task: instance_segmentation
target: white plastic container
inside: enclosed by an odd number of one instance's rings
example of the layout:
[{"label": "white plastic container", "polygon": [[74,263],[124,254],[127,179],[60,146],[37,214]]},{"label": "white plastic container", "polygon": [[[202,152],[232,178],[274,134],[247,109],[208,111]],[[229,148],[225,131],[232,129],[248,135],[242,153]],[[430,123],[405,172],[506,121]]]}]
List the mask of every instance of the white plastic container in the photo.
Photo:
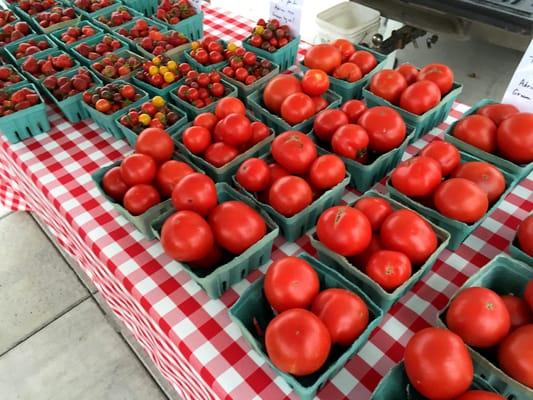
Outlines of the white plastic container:
[{"label": "white plastic container", "polygon": [[353,43],[360,43],[364,41],[370,41],[373,35],[378,32],[380,25],[380,12],[373,9],[350,1],[336,5],[319,13],[316,17],[316,22],[318,26],[318,42],[328,42],[340,37],[348,39]]}]

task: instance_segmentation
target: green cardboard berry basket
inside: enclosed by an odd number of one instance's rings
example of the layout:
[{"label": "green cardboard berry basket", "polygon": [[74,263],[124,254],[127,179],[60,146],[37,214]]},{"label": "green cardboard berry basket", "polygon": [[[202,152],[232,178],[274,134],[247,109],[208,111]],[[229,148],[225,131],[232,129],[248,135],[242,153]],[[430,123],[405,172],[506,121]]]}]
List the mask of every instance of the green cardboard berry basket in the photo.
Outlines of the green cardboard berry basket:
[{"label": "green cardboard berry basket", "polygon": [[141,65],[136,69],[131,70],[130,74],[126,76],[121,76],[120,78],[109,78],[105,76],[93,68],[92,65],[96,62],[100,61],[107,56],[105,56],[97,60],[93,61],[89,67],[94,74],[98,76],[103,82],[108,83],[114,82],[118,79],[122,81],[130,81],[133,75],[134,75],[138,68],[142,68],[142,65],[146,60],[139,55],[129,50],[125,49],[123,50],[119,50],[113,54],[119,57],[130,57],[130,56],[134,57],[140,61]]},{"label": "green cardboard berry basket", "polygon": [[201,12],[194,15],[183,20],[176,24],[172,24],[159,20],[155,15],[151,18],[158,20],[157,21],[166,25],[170,29],[178,31],[183,33],[184,35],[192,40],[198,40],[205,35],[203,35],[203,24],[204,14],[205,13]]},{"label": "green cardboard berry basket", "polygon": [[40,94],[35,85],[28,82],[22,85],[15,87],[9,87],[3,90],[9,93],[13,92],[24,87],[29,87],[39,95],[40,103],[25,109],[6,116],[0,117],[0,132],[8,139],[10,143],[17,143],[29,138],[50,131],[50,126],[47,115],[45,102],[43,98]]},{"label": "green cardboard berry basket", "polygon": [[[294,241],[302,236],[310,229],[315,226],[318,219],[324,210],[337,204],[341,199],[345,189],[351,178],[347,171],[345,178],[338,184],[332,188],[324,192],[308,206],[305,209],[290,217],[287,217],[281,214],[268,204],[260,201],[254,194],[249,192],[240,185],[237,180],[233,176],[233,183],[239,190],[255,201],[258,206],[266,211],[280,227],[281,233],[287,241]],[[269,163],[273,161],[269,153],[260,157]],[[321,156],[324,152],[319,148],[319,153]]]},{"label": "green cardboard berry basket", "polygon": [[136,216],[131,214],[120,204],[106,194],[102,186],[102,181],[104,176],[107,171],[114,167],[120,166],[121,161],[117,161],[100,169],[93,174],[92,175],[92,180],[104,198],[108,200],[121,215],[132,224],[149,240],[153,240],[154,236],[151,227],[151,222],[172,208],[172,204],[171,199],[165,200],[149,209],[143,214]]},{"label": "green cardboard berry basket", "polygon": [[[311,244],[317,251],[320,260],[336,269],[340,273],[348,279],[353,282],[385,312],[429,272],[439,256],[446,247],[450,238],[450,234],[446,231],[430,221],[426,219],[437,236],[438,242],[438,246],[429,258],[420,267],[413,266],[413,273],[410,278],[392,292],[385,290],[361,270],[365,266],[355,266],[345,257],[331,250],[321,243],[316,236],[314,227],[308,234]],[[394,210],[408,209],[409,208],[377,192],[369,191],[359,198],[378,198],[383,199],[389,202]]]},{"label": "green cardboard berry basket", "polygon": [[[176,123],[171,126],[165,128],[165,131],[170,135],[174,134],[181,129],[187,124],[187,117],[185,113],[174,105],[170,103],[166,103],[167,107],[178,114],[179,118]],[[120,123],[120,118],[133,108],[124,111],[117,117],[116,122],[117,127],[121,130],[124,137],[130,146],[134,148],[138,135],[138,134],[129,128]]]},{"label": "green cardboard berry basket", "polygon": [[519,246],[518,243],[516,236],[511,243],[510,241],[509,248],[509,252],[512,257],[520,261],[533,268],[533,257],[524,252]]},{"label": "green cardboard berry basket", "polygon": [[399,112],[402,117],[406,122],[409,127],[415,130],[415,140],[427,133],[446,119],[453,105],[453,103],[462,91],[463,85],[455,82],[454,83],[451,90],[441,100],[439,104],[421,115],[417,115],[407,111],[396,105],[372,93],[369,89],[369,84],[363,88],[363,97],[368,107],[379,106],[387,106],[392,108]]},{"label": "green cardboard berry basket", "polygon": [[[405,195],[393,187],[389,179],[387,179],[386,186],[392,198],[406,205],[410,208],[418,212],[423,216],[446,230],[451,235],[448,247],[451,251],[457,249],[467,237],[475,231],[492,212],[496,210],[504,199],[511,191],[517,183],[517,179],[504,170],[500,169],[505,179],[506,186],[505,190],[498,200],[494,204],[490,205],[488,211],[481,219],[474,223],[469,224],[447,217],[443,215],[435,209],[428,207]],[[461,162],[478,161],[482,161],[481,159],[460,150]]]},{"label": "green cardboard berry basket", "polygon": [[[83,101],[82,99],[83,93],[79,93],[73,96],[68,97],[62,100],[58,100],[44,85],[40,85],[41,88],[47,95],[52,100],[71,123],[75,123],[85,119],[88,119],[90,116],[86,108],[82,106]],[[78,72],[78,69],[74,70],[69,70],[57,74],[54,76],[60,77],[65,76],[70,78]],[[93,80],[94,84],[93,86],[97,86],[102,85],[102,81],[89,71],[89,73]]]},{"label": "green cardboard berry basket", "polygon": [[260,48],[252,46],[249,42],[251,35],[242,41],[242,45],[246,50],[251,51],[255,53],[259,56],[263,58],[267,59],[276,64],[280,67],[280,71],[283,71],[287,69],[295,63],[298,50],[300,42],[300,36],[296,36],[286,45],[272,53]]},{"label": "green cardboard berry basket", "polygon": [[71,20],[60,22],[50,26],[46,28],[41,27],[37,21],[34,15],[30,15],[20,8],[17,3],[13,10],[23,21],[28,22],[35,32],[43,33],[47,34],[61,28],[68,26],[76,25],[80,20],[80,15],[77,10],[75,10],[77,17]]},{"label": "green cardboard berry basket", "polygon": [[[406,149],[413,139],[414,131],[411,131],[405,138],[403,142],[396,148],[386,153],[379,155],[371,164],[363,164],[355,160],[340,156],[345,164],[347,170],[351,176],[351,180],[350,185],[363,193],[370,189],[374,184],[378,182],[399,164]],[[323,142],[311,131],[309,135],[318,147],[328,153],[335,154],[327,143]]]},{"label": "green cardboard berry basket", "polygon": [[[273,128],[277,134],[290,130],[295,130],[307,133],[311,130],[316,114],[302,122],[292,126],[280,117],[272,113],[263,106],[262,96],[264,87],[263,87],[249,94],[247,101],[247,105],[253,112],[256,117],[267,125]],[[330,90],[328,90],[323,96],[329,104],[327,109],[337,108],[341,103],[341,97],[337,94]]]},{"label": "green cardboard berry basket", "polygon": [[81,20],[81,14],[80,16],[78,12],[76,18],[58,23],[45,28],[40,27],[40,26],[35,30],[40,31],[45,34],[50,34],[55,31],[58,30],[71,26],[78,26]]},{"label": "green cardboard berry basket", "polygon": [[[467,288],[472,287],[483,287],[488,288],[501,295],[512,294],[522,297],[527,284],[533,277],[533,269],[518,261],[504,254],[500,254],[467,280],[459,290],[455,296],[451,298],[446,307],[437,316],[437,326],[446,327],[445,322],[445,315],[450,304],[458,293]],[[469,346],[474,362],[479,365],[480,374],[483,377],[506,398],[520,400],[525,399],[529,399],[533,397],[533,389],[532,389],[512,378],[504,372],[494,363],[492,357],[487,357],[487,353],[475,350]]]},{"label": "green cardboard berry basket", "polygon": [[[367,85],[373,75],[385,68],[388,58],[387,56],[362,45],[356,44],[355,46],[357,50],[363,50],[373,54],[378,63],[370,72],[357,81],[353,82],[349,82],[345,80],[338,79],[330,75],[328,75],[330,83],[330,89],[341,96],[343,103],[351,99],[361,99],[362,95],[363,87]],[[300,69],[305,72],[310,69],[300,62]]]},{"label": "green cardboard berry basket", "polygon": [[117,36],[124,41],[128,43],[131,51],[137,51],[137,42],[129,38],[118,33],[118,29],[119,30],[123,28],[128,30],[131,29],[138,20],[145,20],[149,26],[156,26],[161,33],[167,31],[167,27],[165,25],[146,17],[139,17],[135,18],[129,22],[120,26],[112,28],[112,32],[113,36]]},{"label": "green cardboard berry basket", "polygon": [[[25,36],[15,41],[10,42],[9,44],[22,41],[30,36],[35,35],[36,33],[32,26],[30,24],[30,32]],[[3,47],[0,47],[0,56],[2,56],[6,54],[5,50],[5,46],[1,46]],[[0,27],[0,32],[3,32],[3,27]],[[6,24],[9,25],[11,24]]]},{"label": "green cardboard berry basket", "polygon": [[16,73],[21,79],[21,81],[4,87],[4,89],[0,88],[0,90],[15,89],[19,88],[29,83],[27,79],[14,65],[10,64],[3,64],[4,67],[8,67],[11,71]]},{"label": "green cardboard berry basket", "polygon": [[[533,162],[526,164],[517,164],[499,156],[498,155],[486,152],[459,139],[453,136],[453,131],[457,122],[453,122],[446,130],[444,136],[446,141],[448,141],[454,145],[459,149],[474,155],[484,161],[486,161],[503,170],[507,171],[518,179],[520,179],[528,175],[533,169]],[[478,109],[486,105],[496,103],[496,101],[489,99],[483,99],[471,107],[468,111],[464,113],[463,117],[475,114]]]},{"label": "green cardboard berry basket", "polygon": [[134,9],[123,4],[117,3],[111,6],[93,13],[89,17],[92,23],[97,26],[106,31],[111,32],[115,29],[121,28],[122,27],[131,21],[128,21],[124,24],[117,26],[109,26],[98,20],[98,17],[103,16],[109,18],[113,12],[119,9],[123,9],[127,10],[132,17],[132,20],[143,17],[143,14]]},{"label": "green cardboard berry basket", "polygon": [[76,11],[78,13],[86,18],[87,18],[91,19],[94,14],[98,12],[105,11],[111,11],[116,4],[121,4],[120,0],[114,0],[113,3],[106,7],[100,9],[93,12],[90,12],[80,8],[75,5],[74,1],[71,1],[72,5],[72,6]]},{"label": "green cardboard berry basket", "polygon": [[[188,42],[181,45],[171,49],[162,54],[178,63],[182,62],[184,58],[184,54],[191,48],[191,41]],[[139,43],[136,43],[136,51],[147,59],[151,60],[156,56],[142,48]]]},{"label": "green cardboard berry basket", "polygon": [[[189,127],[192,126],[192,122],[184,126],[179,132],[175,132],[172,136],[174,143],[184,157],[190,162],[200,168],[216,182],[226,182],[231,183],[232,177],[236,172],[240,164],[249,158],[262,155],[269,151],[271,143],[275,136],[274,131],[270,129],[270,133],[268,137],[264,139],[236,157],[232,161],[221,167],[216,167],[201,157],[190,152],[182,141],[183,132]],[[257,121],[257,119],[248,112],[247,117],[252,121]]]},{"label": "green cardboard berry basket", "polygon": [[[267,231],[264,237],[239,255],[231,259],[224,264],[213,269],[196,269],[192,268],[187,264],[174,261],[188,272],[192,280],[205,290],[208,295],[213,298],[218,298],[228,289],[233,285],[241,281],[253,270],[270,261],[273,243],[279,233],[279,229],[272,219],[264,211],[258,210],[265,221],[267,226]],[[225,183],[217,183],[216,186],[219,203],[234,200],[242,201],[252,207],[255,205],[247,197],[242,195]],[[152,228],[154,236],[159,239],[162,226],[168,217],[173,214],[177,210],[171,209],[156,219],[152,223]]]},{"label": "green cardboard berry basket", "polygon": [[158,0],[122,0],[123,3],[132,8],[138,11],[148,17],[149,17],[156,13],[158,6]]},{"label": "green cardboard berry basket", "polygon": [[[72,70],[77,70],[80,66],[79,62],[67,52],[58,48],[51,51],[45,51],[37,53],[32,56],[38,60],[47,58],[49,56],[57,56],[61,54],[66,54],[73,59],[73,66],[68,69],[58,72],[62,72]],[[25,76],[32,82],[39,86],[42,80],[46,78],[46,76],[37,77],[28,72],[27,72],[22,69],[22,65],[26,59],[25,58],[17,60],[17,65]]]},{"label": "green cardboard berry basket", "polygon": [[[107,131],[116,138],[121,139],[125,139],[122,131],[117,125],[116,120],[119,115],[124,112],[124,109],[128,109],[135,108],[139,106],[144,102],[148,100],[148,94],[141,89],[137,88],[135,90],[143,96],[140,99],[128,105],[123,109],[119,110],[112,114],[108,115],[102,113],[97,110],[84,102],[83,101],[83,106],[90,116],[96,123],[102,129]],[[118,80],[113,83],[122,84],[128,83],[122,80]]]},{"label": "green cardboard berry basket", "polygon": [[315,395],[326,383],[330,379],[336,375],[344,366],[367,342],[371,332],[377,327],[383,316],[382,312],[358,287],[331,268],[305,253],[301,253],[297,256],[309,263],[318,274],[321,290],[332,288],[340,288],[348,290],[356,294],[367,304],[369,311],[369,324],[359,337],[349,346],[332,346],[329,357],[321,368],[313,374],[301,377],[297,377],[279,370],[271,361],[267,354],[263,339],[256,332],[256,323],[264,333],[269,322],[274,318],[274,314],[264,294],[263,288],[264,276],[251,284],[229,310],[230,318],[239,328],[244,338],[253,350],[263,357],[271,368],[288,383],[302,400],[312,400]]},{"label": "green cardboard berry basket", "polygon": [[20,44],[32,39],[39,41],[46,41],[50,47],[33,54],[40,54],[44,52],[50,53],[51,52],[58,49],[56,42],[46,35],[42,34],[33,34],[24,37],[18,40],[5,45],[4,49],[5,53],[8,58],[12,63],[16,63],[20,60],[24,59],[28,56],[24,56],[17,59],[15,55],[16,54],[16,50]]},{"label": "green cardboard berry basket", "polygon": [[[224,60],[218,63],[206,65],[204,65],[195,60],[190,54],[191,50],[190,50],[183,53],[184,61],[191,65],[192,69],[196,70],[200,72],[208,72],[212,71],[219,70],[228,65],[228,61]],[[218,40],[219,43],[221,43],[224,49],[227,47],[228,43],[223,40]]]},{"label": "green cardboard berry basket", "polygon": [[146,91],[150,96],[160,96],[164,98],[168,103],[171,99],[171,93],[176,90],[181,84],[183,82],[183,78],[181,78],[166,87],[162,88],[158,88],[145,81],[136,78],[135,73],[131,78],[132,83]]},{"label": "green cardboard berry basket", "polygon": [[106,32],[106,33],[97,34],[83,40],[76,42],[74,46],[69,47],[67,50],[70,53],[80,61],[80,63],[88,67],[90,67],[92,64],[101,60],[106,56],[104,55],[99,57],[93,60],[85,57],[78,52],[76,48],[79,44],[86,43],[90,45],[95,45],[101,42],[105,36],[111,37],[115,40],[120,41],[121,47],[113,51],[113,53],[118,53],[124,51],[128,51],[129,47],[129,44],[117,37],[110,34]]},{"label": "green cardboard berry basket", "polygon": [[[171,101],[181,109],[186,112],[189,119],[192,120],[199,114],[206,112],[214,112],[220,98],[208,105],[202,108],[198,108],[188,102],[183,100],[177,96],[176,91],[172,91],[170,94]],[[237,88],[228,82],[221,78],[221,82],[225,88],[225,92],[223,97],[237,97]]]},{"label": "green cardboard berry basket", "polygon": [[96,36],[101,36],[104,31],[102,28],[97,26],[90,21],[86,20],[82,20],[79,24],[75,25],[80,28],[85,26],[89,26],[95,30],[95,34],[89,37],[81,39],[75,42],[67,44],[61,40],[61,35],[70,27],[66,27],[62,29],[52,32],[49,36],[53,41],[61,47],[68,51],[75,46],[82,42],[84,42]]}]

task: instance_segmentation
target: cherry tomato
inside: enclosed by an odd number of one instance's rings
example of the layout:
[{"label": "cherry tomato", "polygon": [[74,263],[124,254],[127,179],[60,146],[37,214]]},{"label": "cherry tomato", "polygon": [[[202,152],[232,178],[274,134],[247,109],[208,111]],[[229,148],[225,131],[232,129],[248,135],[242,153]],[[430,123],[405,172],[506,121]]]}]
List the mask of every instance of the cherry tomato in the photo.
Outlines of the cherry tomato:
[{"label": "cherry tomato", "polygon": [[173,160],[169,160],[161,165],[156,174],[156,179],[157,187],[163,197],[167,198],[170,197],[175,186],[183,177],[194,172],[193,168],[191,166],[184,162]]},{"label": "cherry tomato", "polygon": [[434,140],[420,152],[420,156],[429,157],[434,159],[440,164],[443,177],[447,176],[461,163],[460,154],[457,148],[450,143],[440,140]]},{"label": "cherry tomato", "polygon": [[342,61],[345,62],[354,54],[356,50],[354,46],[349,40],[343,38],[339,38],[331,42],[331,44],[340,50],[342,57]]},{"label": "cherry tomato", "polygon": [[195,126],[200,126],[205,128],[210,132],[212,132],[214,128],[218,121],[218,119],[215,114],[214,114],[210,112],[206,112],[198,114],[194,119],[193,122],[194,127]]},{"label": "cherry tomato", "polygon": [[353,207],[357,209],[365,214],[369,221],[374,232],[379,231],[385,219],[394,211],[392,207],[388,201],[382,198],[376,197],[366,197],[362,198],[355,203]]},{"label": "cherry tomato", "polygon": [[475,114],[466,117],[456,123],[451,134],[461,140],[484,151],[491,153],[495,152],[497,144],[497,128],[493,121],[487,117]]},{"label": "cherry tomato", "polygon": [[520,298],[513,295],[505,295],[501,297],[509,313],[511,320],[511,331],[519,327],[524,325],[533,323],[533,315],[526,301]]},{"label": "cherry tomato", "polygon": [[208,222],[212,229],[217,243],[231,253],[237,255],[242,253],[264,237],[267,231],[267,226],[262,216],[255,210],[242,201],[226,201],[216,207],[209,215]]},{"label": "cherry tomato", "polygon": [[215,167],[219,168],[225,165],[234,159],[239,154],[238,150],[234,147],[222,142],[218,142],[210,145],[206,150],[204,154],[204,159]]},{"label": "cherry tomato", "polygon": [[270,178],[271,184],[278,180],[279,179],[286,176],[290,176],[290,173],[286,171],[283,167],[276,163],[272,163],[268,165],[270,173]]},{"label": "cherry tomato", "polygon": [[342,55],[340,50],[333,45],[324,43],[315,45],[308,49],[304,58],[304,65],[312,69],[320,69],[330,75],[342,62]]},{"label": "cherry tomato", "polygon": [[126,184],[130,186],[141,184],[150,184],[155,177],[157,168],[156,163],[152,157],[144,154],[139,154],[135,153],[125,157],[121,163],[120,168],[121,177]]},{"label": "cherry tomato", "polygon": [[435,192],[433,198],[436,209],[445,216],[469,224],[476,222],[486,214],[489,204],[487,194],[476,184],[469,180],[462,178],[451,178],[441,183]]},{"label": "cherry tomato", "polygon": [[268,199],[269,197],[269,203],[276,211],[285,216],[290,217],[298,213],[312,203],[313,197],[312,189],[306,181],[298,176],[290,176],[282,177],[273,182],[269,190]]},{"label": "cherry tomato", "polygon": [[355,63],[347,62],[349,63],[344,63],[339,66],[334,70],[333,75],[334,78],[344,80],[348,82],[355,82],[361,79],[363,75],[359,67]]},{"label": "cherry tomato", "polygon": [[311,98],[315,107],[315,113],[318,113],[323,110],[327,108],[329,104],[322,96],[313,96]]},{"label": "cherry tomato", "polygon": [[367,154],[367,149],[369,142],[369,138],[365,129],[358,125],[354,124],[347,124],[338,128],[331,139],[331,145],[332,149],[336,154],[354,160],[359,161],[364,160]]},{"label": "cherry tomato", "polygon": [[498,149],[502,156],[515,163],[520,164],[527,164],[533,161],[533,113],[519,113],[509,117],[502,122],[498,128],[497,133],[497,143]]},{"label": "cherry tomato", "polygon": [[258,121],[252,121],[250,127],[251,125],[252,133],[252,137],[250,141],[251,144],[254,145],[258,143],[267,138],[270,134],[269,128],[263,123]]},{"label": "cherry tomato", "polygon": [[123,202],[124,206],[129,213],[135,216],[142,214],[152,207],[160,203],[161,199],[159,193],[152,185],[144,184],[138,184],[129,188],[124,195]]},{"label": "cherry tomato", "polygon": [[271,152],[274,159],[281,166],[289,172],[294,174],[301,175],[306,174],[312,163],[317,157],[317,148],[313,141],[306,135],[298,131],[286,131],[273,140],[271,148]]},{"label": "cherry tomato", "polygon": [[376,73],[370,80],[370,91],[374,94],[394,104],[397,104],[403,91],[407,88],[407,83],[402,74],[396,71],[388,69],[384,69]]},{"label": "cherry tomato", "polygon": [[498,200],[505,190],[506,184],[504,176],[497,168],[490,164],[482,161],[474,161],[461,164],[452,174],[452,178],[462,178],[467,179],[477,184],[487,194],[489,203],[491,204]]},{"label": "cherry tomato", "polygon": [[337,129],[344,125],[346,125],[349,123],[347,115],[342,111],[338,109],[332,109],[328,110],[324,110],[318,113],[313,123],[313,133],[321,140],[325,142],[330,142],[331,138]]},{"label": "cherry tomato", "polygon": [[500,368],[507,374],[530,388],[533,388],[533,324],[528,324],[517,329],[508,335],[499,346],[498,353],[498,363]]},{"label": "cherry tomato", "polygon": [[331,250],[344,256],[353,256],[362,252],[370,243],[372,235],[372,231],[370,223],[366,216],[360,211],[347,206],[336,206],[325,210],[319,218],[316,228],[316,233],[319,240],[327,247]]},{"label": "cherry tomato", "polygon": [[480,108],[476,112],[476,114],[482,115],[487,117],[491,119],[495,124],[499,126],[502,121],[512,115],[516,114],[520,112],[514,105],[508,104],[497,104],[488,104]]},{"label": "cherry tomato", "polygon": [[279,115],[283,101],[290,95],[298,92],[302,92],[300,81],[294,75],[280,74],[271,79],[266,85],[263,94],[263,101],[267,109],[272,112]]},{"label": "cherry tomato", "polygon": [[97,111],[107,114],[111,109],[111,104],[108,100],[104,99],[100,99],[96,102],[95,107]]},{"label": "cherry tomato", "polygon": [[354,63],[359,67],[363,75],[367,74],[374,69],[377,64],[377,61],[374,55],[367,51],[363,50],[358,50],[350,57],[349,62]]},{"label": "cherry tomato", "polygon": [[202,216],[192,211],[184,210],[186,211],[179,211],[171,215],[164,223],[161,230],[161,243],[165,252],[174,259],[181,262],[192,262],[205,258],[213,248],[214,244],[213,234],[210,227]]},{"label": "cherry tomato", "polygon": [[259,192],[268,188],[270,184],[270,171],[268,165],[263,159],[255,158],[250,158],[242,163],[239,167],[236,173],[236,179],[243,188],[250,192]]},{"label": "cherry tomato", "polygon": [[282,312],[289,309],[298,308],[308,308],[320,289],[320,283],[318,275],[311,265],[301,258],[295,257],[284,257],[272,263],[269,267],[265,275],[264,282],[264,292],[268,302],[276,312]]},{"label": "cherry tomato", "polygon": [[235,147],[248,143],[252,137],[252,130],[250,120],[245,115],[232,113],[226,116],[222,121],[222,139],[225,144]]},{"label": "cherry tomato", "polygon": [[235,97],[224,97],[219,100],[216,106],[215,110],[215,114],[218,119],[221,119],[229,115],[234,113],[244,115],[246,114],[246,108],[243,102],[239,99]]},{"label": "cherry tomato", "polygon": [[350,346],[364,331],[368,325],[369,319],[369,312],[366,303],[356,294],[345,289],[337,288],[330,288],[321,292],[315,297],[311,307],[311,311],[320,318],[330,333],[332,343],[344,346]]},{"label": "cherry tomato", "polygon": [[369,259],[365,267],[365,271],[367,275],[384,289],[388,291],[393,291],[400,286],[410,278],[412,271],[411,263],[408,257],[404,254],[397,251],[381,250],[374,253]]},{"label": "cherry tomato", "polygon": [[171,159],[174,151],[174,144],[172,139],[168,133],[162,129],[150,127],[143,130],[138,137],[135,146],[136,153],[146,154],[146,155],[150,156],[159,164]]},{"label": "cherry tomato", "polygon": [[454,399],[457,400],[506,400],[504,397],[496,393],[480,390],[472,390],[467,392],[456,398]]},{"label": "cherry tomato", "polygon": [[533,258],[533,213],[524,219],[521,223],[517,231],[517,239],[520,249],[527,254]]},{"label": "cherry tomato", "polygon": [[319,370],[325,362],[329,354],[331,346],[331,339],[328,330],[319,318],[309,311],[297,308],[285,311],[275,317],[267,326],[265,336],[265,345],[267,353],[273,364],[282,371],[297,376],[303,376],[311,374]]},{"label": "cherry tomato", "polygon": [[102,186],[106,194],[118,202],[122,202],[124,195],[129,187],[123,180],[121,174],[119,166],[109,169],[104,175],[102,181]]},{"label": "cherry tomato", "polygon": [[349,100],[341,106],[341,110],[347,115],[350,124],[356,124],[359,118],[364,112],[367,108],[365,104],[362,100]]},{"label": "cherry tomato", "polygon": [[300,83],[303,91],[310,96],[319,96],[326,92],[329,88],[330,84],[328,76],[324,71],[317,69],[310,69],[305,72]]},{"label": "cherry tomato", "polygon": [[417,81],[428,80],[433,82],[439,87],[442,97],[449,92],[453,86],[454,79],[454,75],[452,70],[447,66],[443,64],[428,64],[420,70],[417,76]]},{"label": "cherry tomato", "polygon": [[211,135],[210,131],[206,128],[201,126],[190,126],[184,130],[182,137],[182,141],[185,146],[191,153],[199,155],[204,153],[211,144]]},{"label": "cherry tomato", "polygon": [[421,115],[438,105],[441,99],[441,94],[438,86],[433,82],[426,80],[422,80],[412,84],[405,89],[401,95],[400,100],[400,107],[407,111],[417,115]]},{"label": "cherry tomato", "polygon": [[311,98],[307,95],[303,93],[295,93],[288,96],[283,102],[281,106],[281,117],[290,125],[295,125],[312,117],[315,113],[315,106]]},{"label": "cherry tomato", "polygon": [[218,198],[215,184],[209,176],[201,173],[193,172],[181,178],[176,184],[172,193],[172,202],[177,211],[186,210],[193,211],[203,216],[207,216],[218,204]]},{"label": "cherry tomato", "polygon": [[309,180],[313,187],[320,190],[327,190],[332,188],[343,181],[346,175],[346,171],[344,163],[337,155],[327,154],[318,157],[311,166],[309,174]]},{"label": "cherry tomato", "polygon": [[452,399],[462,394],[469,388],[473,381],[473,363],[467,348],[459,336],[445,329],[431,327],[420,330],[411,338],[406,347],[404,357],[405,370],[409,380],[415,389],[424,396],[430,399]]},{"label": "cherry tomato", "polygon": [[397,190],[409,197],[424,197],[433,193],[440,184],[442,179],[442,174],[439,162],[431,158],[423,156],[415,156],[399,164],[391,175],[391,183]]},{"label": "cherry tomato", "polygon": [[406,125],[399,113],[391,108],[382,106],[373,107],[364,112],[359,119],[358,124],[362,126],[367,132],[369,137],[369,148],[374,151],[380,153],[385,153],[399,146],[404,140],[406,136]]},{"label": "cherry tomato", "polygon": [[350,263],[355,266],[359,268],[360,270],[364,271],[366,265],[367,265],[368,261],[372,255],[376,252],[380,250],[384,250],[384,248],[381,244],[378,233],[373,233],[370,244],[367,247],[363,252],[358,254],[355,256],[349,258]]},{"label": "cherry tomato", "polygon": [[414,66],[412,64],[404,63],[397,67],[395,70],[403,75],[406,80],[407,84],[409,85],[415,82],[416,82],[418,74],[418,69]]}]

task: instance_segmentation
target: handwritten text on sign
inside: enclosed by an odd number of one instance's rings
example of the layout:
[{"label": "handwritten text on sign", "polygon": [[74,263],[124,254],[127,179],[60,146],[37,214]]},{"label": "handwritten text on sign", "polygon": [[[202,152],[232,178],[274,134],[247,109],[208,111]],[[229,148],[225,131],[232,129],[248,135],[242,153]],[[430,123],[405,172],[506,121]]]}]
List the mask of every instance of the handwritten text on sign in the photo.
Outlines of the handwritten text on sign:
[{"label": "handwritten text on sign", "polygon": [[533,40],[532,40],[513,75],[501,102],[513,104],[522,112],[533,112]]},{"label": "handwritten text on sign", "polygon": [[304,0],[272,0],[270,3],[270,18],[274,18],[279,20],[281,24],[285,24],[289,26],[293,35],[297,36],[300,32],[302,9],[302,4]]}]

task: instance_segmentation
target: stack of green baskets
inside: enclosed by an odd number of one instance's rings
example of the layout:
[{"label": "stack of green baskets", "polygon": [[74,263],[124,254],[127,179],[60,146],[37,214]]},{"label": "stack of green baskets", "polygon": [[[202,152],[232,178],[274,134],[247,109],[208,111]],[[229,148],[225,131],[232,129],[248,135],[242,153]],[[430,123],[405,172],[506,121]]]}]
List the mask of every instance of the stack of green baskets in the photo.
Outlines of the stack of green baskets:
[{"label": "stack of green baskets", "polygon": [[300,36],[297,36],[291,40],[288,44],[278,49],[274,52],[269,52],[263,49],[253,46],[249,42],[250,36],[242,41],[242,45],[246,50],[251,51],[255,53],[259,56],[263,58],[267,59],[279,66],[281,72],[291,67],[295,63],[299,45],[300,43]]}]

